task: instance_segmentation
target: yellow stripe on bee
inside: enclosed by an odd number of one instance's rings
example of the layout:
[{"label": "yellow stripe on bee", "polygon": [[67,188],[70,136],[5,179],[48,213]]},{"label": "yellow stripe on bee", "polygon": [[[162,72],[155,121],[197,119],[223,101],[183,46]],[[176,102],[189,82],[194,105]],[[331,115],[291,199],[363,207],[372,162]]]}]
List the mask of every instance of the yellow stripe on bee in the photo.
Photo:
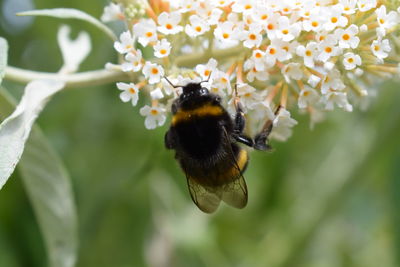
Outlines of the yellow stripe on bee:
[{"label": "yellow stripe on bee", "polygon": [[216,116],[223,114],[223,110],[220,106],[212,105],[207,104],[209,105],[204,105],[194,109],[190,110],[180,110],[173,116],[172,121],[172,125],[174,125],[180,122],[187,121],[194,117]]},{"label": "yellow stripe on bee", "polygon": [[237,158],[237,163],[241,171],[243,171],[244,168],[248,160],[248,155],[246,150],[242,149],[241,149],[239,153],[238,160]]}]

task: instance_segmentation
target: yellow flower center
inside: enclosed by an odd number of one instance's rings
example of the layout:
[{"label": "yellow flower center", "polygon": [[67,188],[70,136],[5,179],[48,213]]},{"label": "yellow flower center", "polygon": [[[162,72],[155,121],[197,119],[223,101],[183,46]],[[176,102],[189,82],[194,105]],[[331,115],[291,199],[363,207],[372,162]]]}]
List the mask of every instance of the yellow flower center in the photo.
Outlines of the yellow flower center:
[{"label": "yellow flower center", "polygon": [[287,34],[289,33],[289,30],[285,29],[281,31],[283,32],[282,33],[286,35]]},{"label": "yellow flower center", "polygon": [[249,39],[254,40],[256,40],[256,35],[254,34],[250,34],[249,37]]},{"label": "yellow flower center", "polygon": [[375,45],[374,48],[375,51],[379,51],[380,50],[380,46],[379,45]]},{"label": "yellow flower center", "polygon": [[332,52],[332,48],[330,47],[326,47],[325,50],[325,52],[330,53]]},{"label": "yellow flower center", "polygon": [[339,20],[335,17],[332,17],[331,20],[332,23],[335,23]]},{"label": "yellow flower center", "polygon": [[161,49],[160,52],[160,54],[164,54],[163,55],[167,53],[167,50],[163,49]]},{"label": "yellow flower center", "polygon": [[158,111],[154,109],[151,109],[150,114],[154,116],[158,114]]},{"label": "yellow flower center", "polygon": [[344,34],[342,37],[342,39],[346,41],[350,39],[350,35],[348,34]]},{"label": "yellow flower center", "polygon": [[353,58],[349,58],[346,60],[350,63],[353,63],[354,61],[354,59]]},{"label": "yellow flower center", "polygon": [[159,73],[159,70],[156,68],[152,68],[151,73],[155,75]]},{"label": "yellow flower center", "polygon": [[148,38],[152,37],[153,35],[153,33],[151,32],[147,32],[146,35]]},{"label": "yellow flower center", "polygon": [[272,55],[276,53],[276,49],[272,48],[270,48],[269,53]]},{"label": "yellow flower center", "polygon": [[135,89],[131,87],[130,89],[129,87],[129,91],[131,94],[135,94],[136,92],[136,90]]},{"label": "yellow flower center", "polygon": [[168,23],[167,25],[166,23],[166,27],[169,31],[170,30],[174,27],[172,25]]},{"label": "yellow flower center", "polygon": [[222,35],[224,39],[230,38],[228,37],[231,36],[227,33],[223,33],[223,35]]},{"label": "yellow flower center", "polygon": [[306,50],[305,55],[309,57],[312,56],[312,52],[310,50]]},{"label": "yellow flower center", "polygon": [[195,29],[197,32],[201,32],[202,29],[201,26],[196,26]]},{"label": "yellow flower center", "polygon": [[316,21],[314,21],[310,24],[314,27],[316,27],[320,24]]}]

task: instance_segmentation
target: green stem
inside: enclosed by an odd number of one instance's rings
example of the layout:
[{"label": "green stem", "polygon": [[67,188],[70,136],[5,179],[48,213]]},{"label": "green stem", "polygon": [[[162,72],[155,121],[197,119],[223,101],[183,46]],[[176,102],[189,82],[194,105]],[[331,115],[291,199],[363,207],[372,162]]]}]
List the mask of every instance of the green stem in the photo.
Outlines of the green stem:
[{"label": "green stem", "polygon": [[66,87],[71,88],[93,86],[105,84],[114,82],[119,81],[128,81],[130,80],[127,74],[122,72],[106,70],[104,69],[91,71],[72,74],[67,74],[63,75],[55,73],[38,72],[7,66],[5,73],[5,79],[21,83],[28,83],[31,81],[39,79],[54,79],[61,80],[66,82]]}]

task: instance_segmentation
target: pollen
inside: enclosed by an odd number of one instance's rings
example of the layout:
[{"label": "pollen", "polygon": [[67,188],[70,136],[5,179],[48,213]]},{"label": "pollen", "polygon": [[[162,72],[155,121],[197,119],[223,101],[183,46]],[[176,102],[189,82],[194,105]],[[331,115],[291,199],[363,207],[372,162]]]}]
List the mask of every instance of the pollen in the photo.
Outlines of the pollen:
[{"label": "pollen", "polygon": [[319,41],[321,41],[325,40],[325,36],[320,36],[319,39]]},{"label": "pollen", "polygon": [[348,41],[350,39],[350,35],[348,34],[344,34],[342,37],[343,40]]},{"label": "pollen", "polygon": [[265,14],[261,16],[261,20],[266,20],[268,17],[269,16]]},{"label": "pollen", "polygon": [[129,91],[131,94],[135,94],[136,92],[136,90],[135,89],[131,87],[130,89],[129,87]]},{"label": "pollen", "polygon": [[318,27],[319,25],[320,24],[316,21],[314,21],[310,24],[314,27]]},{"label": "pollen", "polygon": [[382,24],[386,23],[385,22],[385,20],[383,19],[379,19],[379,23]]},{"label": "pollen", "polygon": [[249,37],[249,39],[254,40],[256,40],[256,35],[254,34],[250,34]]},{"label": "pollen", "polygon": [[225,1],[219,1],[220,6],[221,5],[224,5],[225,3]]},{"label": "pollen", "polygon": [[272,56],[273,55],[276,53],[276,49],[274,48],[270,48],[269,52]]},{"label": "pollen", "polygon": [[353,63],[354,61],[354,59],[353,58],[349,58],[346,60],[350,63]]},{"label": "pollen", "polygon": [[145,35],[149,38],[153,36],[153,33],[151,32],[147,32]]},{"label": "pollen", "polygon": [[158,115],[158,111],[155,109],[151,109],[150,113],[152,114],[150,115],[156,116],[154,115]]},{"label": "pollen", "polygon": [[160,51],[160,55],[161,54],[165,55],[167,52],[167,50],[163,49],[161,49]]},{"label": "pollen", "polygon": [[202,29],[201,26],[196,26],[195,29],[197,32],[201,32]]},{"label": "pollen", "polygon": [[326,47],[325,50],[326,53],[331,53],[332,52],[332,48],[330,47]]},{"label": "pollen", "polygon": [[258,52],[255,54],[256,59],[257,58],[261,58],[262,56],[262,54]]},{"label": "pollen", "polygon": [[286,35],[287,34],[289,33],[289,30],[285,29],[281,31],[283,32],[282,33]]},{"label": "pollen", "polygon": [[169,31],[170,30],[174,27],[172,25],[168,23],[167,25],[166,23],[166,27]]},{"label": "pollen", "polygon": [[379,51],[380,50],[380,46],[376,45],[375,44],[374,49],[375,51]]},{"label": "pollen", "polygon": [[152,68],[151,71],[152,74],[155,75],[159,73],[159,70],[156,68]]},{"label": "pollen", "polygon": [[306,50],[305,55],[309,57],[313,55],[312,54],[311,50]]},{"label": "pollen", "polygon": [[284,8],[283,11],[287,13],[288,11],[289,13],[289,8]]},{"label": "pollen", "polygon": [[275,28],[273,24],[268,24],[267,29],[269,30],[273,30]]},{"label": "pollen", "polygon": [[249,4],[245,5],[244,9],[245,8],[247,10],[252,8],[252,5]]},{"label": "pollen", "polygon": [[204,72],[204,76],[209,76],[210,74],[210,70],[205,70]]},{"label": "pollen", "polygon": [[332,17],[331,20],[332,23],[335,23],[339,20],[335,17]]},{"label": "pollen", "polygon": [[351,9],[349,8],[351,7],[348,6],[344,7],[345,12],[346,11],[349,11]]},{"label": "pollen", "polygon": [[132,45],[126,45],[125,48],[128,49],[132,49],[133,48]]},{"label": "pollen", "polygon": [[230,38],[228,37],[231,36],[227,33],[223,33],[223,35],[222,35],[224,39]]}]

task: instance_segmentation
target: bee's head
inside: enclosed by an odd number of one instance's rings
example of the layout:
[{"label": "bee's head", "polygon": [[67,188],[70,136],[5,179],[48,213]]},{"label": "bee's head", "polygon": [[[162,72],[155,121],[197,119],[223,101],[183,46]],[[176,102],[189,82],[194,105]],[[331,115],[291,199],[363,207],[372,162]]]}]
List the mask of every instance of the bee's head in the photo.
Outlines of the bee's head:
[{"label": "bee's head", "polygon": [[201,83],[190,83],[185,86],[183,86],[183,91],[181,95],[180,96],[180,100],[184,101],[182,100],[190,99],[198,97],[205,96],[209,95],[209,92],[207,88],[201,86]]}]

